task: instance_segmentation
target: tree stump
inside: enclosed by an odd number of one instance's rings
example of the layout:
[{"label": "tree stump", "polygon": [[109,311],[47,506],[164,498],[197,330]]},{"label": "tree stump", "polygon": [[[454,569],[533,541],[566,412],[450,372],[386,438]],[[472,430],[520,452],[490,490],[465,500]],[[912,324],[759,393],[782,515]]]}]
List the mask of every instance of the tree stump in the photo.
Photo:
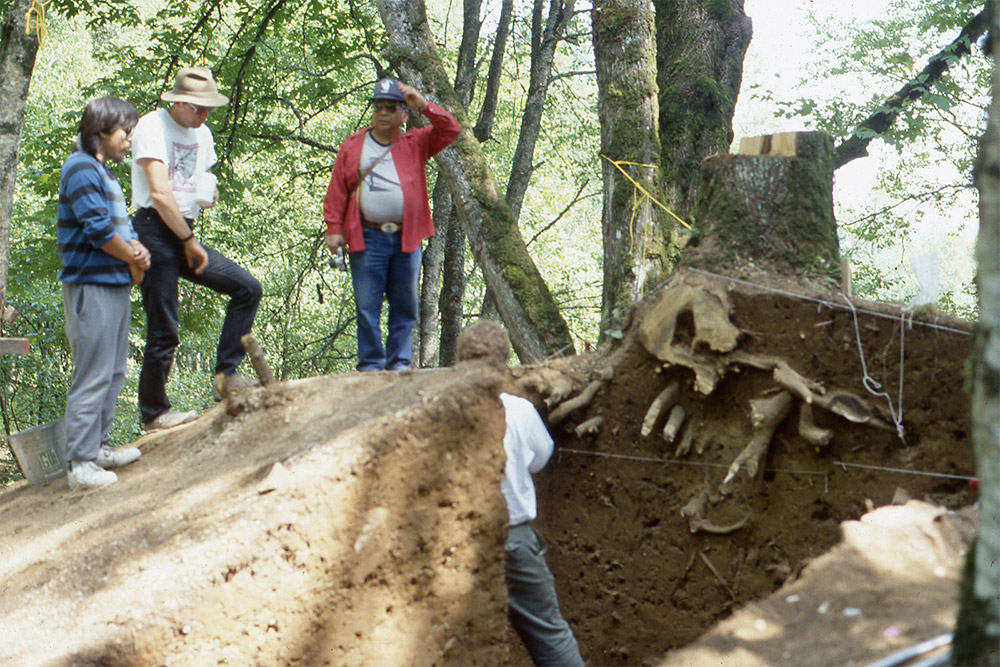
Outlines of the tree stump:
[{"label": "tree stump", "polygon": [[832,196],[833,160],[833,140],[828,134],[817,132],[794,132],[743,139],[739,154],[704,158],[701,168],[701,188],[692,212],[693,222],[698,232],[684,251],[683,264],[723,273],[755,268],[812,278],[828,276],[837,279],[840,273],[839,248]]}]

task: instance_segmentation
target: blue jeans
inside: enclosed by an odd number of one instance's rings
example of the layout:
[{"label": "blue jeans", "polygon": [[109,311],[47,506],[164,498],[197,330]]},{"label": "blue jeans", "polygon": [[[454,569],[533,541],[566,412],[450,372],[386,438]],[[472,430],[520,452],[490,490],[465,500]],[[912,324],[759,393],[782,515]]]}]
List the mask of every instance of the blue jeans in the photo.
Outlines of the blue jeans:
[{"label": "blue jeans", "polygon": [[[357,318],[358,363],[356,368],[360,371],[393,370],[409,370],[412,366],[412,334],[418,315],[418,282],[423,253],[419,247],[414,253],[404,253],[401,249],[401,232],[390,234],[374,229],[362,228],[366,250],[349,253],[349,262],[352,278]],[[384,347],[380,324],[383,300],[388,300],[388,337]]]},{"label": "blue jeans", "polygon": [[187,266],[183,244],[161,219],[154,209],[144,208],[136,213],[133,224],[141,242],[151,253],[151,266],[141,284],[143,303],[147,318],[147,334],[138,390],[139,407],[142,421],[147,423],[171,408],[165,388],[179,342],[178,281],[182,278],[230,297],[217,350],[215,372],[231,376],[245,357],[241,337],[251,331],[262,294],[262,286],[248,271],[212,248],[203,245],[208,255],[208,266],[200,276]]}]

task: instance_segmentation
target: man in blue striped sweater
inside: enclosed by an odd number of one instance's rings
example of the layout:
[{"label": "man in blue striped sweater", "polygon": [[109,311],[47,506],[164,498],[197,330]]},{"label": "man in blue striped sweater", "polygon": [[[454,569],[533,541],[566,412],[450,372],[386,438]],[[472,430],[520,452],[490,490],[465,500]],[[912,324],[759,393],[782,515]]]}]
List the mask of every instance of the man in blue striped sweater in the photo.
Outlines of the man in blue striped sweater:
[{"label": "man in blue striped sweater", "polygon": [[129,217],[120,183],[106,165],[107,160],[121,162],[131,148],[131,135],[139,116],[132,104],[111,96],[92,100],[84,110],[77,134],[77,148],[64,163],[60,177],[57,238],[62,267],[58,277],[61,282],[66,330],[75,366],[66,406],[68,480],[71,488],[94,488],[117,482],[117,475],[109,469],[126,465],[138,459],[141,451],[134,447],[113,449],[108,446],[116,400],[125,378],[131,313],[130,286],[141,282],[150,264],[150,253],[138,240]]}]

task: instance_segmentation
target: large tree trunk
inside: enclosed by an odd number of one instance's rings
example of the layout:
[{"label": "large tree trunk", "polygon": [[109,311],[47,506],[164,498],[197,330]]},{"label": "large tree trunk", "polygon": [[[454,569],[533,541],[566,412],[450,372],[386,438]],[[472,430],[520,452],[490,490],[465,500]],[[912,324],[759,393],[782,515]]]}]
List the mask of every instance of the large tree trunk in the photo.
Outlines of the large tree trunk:
[{"label": "large tree trunk", "polygon": [[0,314],[4,311],[6,303],[6,287],[9,267],[10,235],[13,212],[13,202],[20,145],[30,81],[34,66],[38,45],[36,34],[25,34],[26,14],[33,0],[14,0],[0,28]]},{"label": "large tree trunk", "polygon": [[741,143],[740,154],[706,158],[702,164],[699,190],[691,215],[699,233],[684,250],[682,263],[724,273],[751,271],[756,267],[807,277],[822,275],[839,277],[839,245],[833,207],[833,140],[828,134],[817,132],[796,132],[747,139]]},{"label": "large tree trunk", "polygon": [[627,307],[641,297],[647,285],[659,283],[664,273],[664,236],[655,204],[611,161],[617,162],[648,193],[659,197],[658,177],[659,151],[657,83],[653,17],[648,3],[641,0],[597,0],[592,6],[593,41],[598,83],[598,109],[601,131],[603,193],[602,226],[603,248],[603,285],[600,334],[602,340],[609,332],[618,330]]},{"label": "large tree trunk", "polygon": [[986,131],[980,143],[980,150],[974,171],[974,179],[980,195],[980,226],[976,252],[980,315],[972,355],[972,396],[971,407],[972,435],[980,487],[980,530],[968,562],[960,595],[960,612],[954,640],[954,665],[1000,665],[1000,42],[1000,8],[994,0],[987,7],[991,9],[990,28],[993,38],[993,92]]},{"label": "large tree trunk", "polygon": [[574,350],[569,330],[556,305],[549,290],[528,253],[510,209],[499,195],[495,180],[484,158],[478,141],[472,133],[468,119],[449,80],[427,24],[423,0],[378,0],[379,11],[389,36],[388,59],[396,65],[404,78],[449,109],[462,125],[463,131],[454,144],[440,153],[436,159],[450,188],[472,248],[510,336],[513,347],[523,363],[533,363],[550,356],[572,354]]},{"label": "large tree trunk", "polygon": [[698,187],[698,170],[701,160],[708,155],[727,153],[733,138],[732,119],[741,83],[744,57],[752,35],[751,22],[744,13],[744,0],[654,0],[657,31],[657,57],[660,104],[659,123],[662,179],[677,213],[683,218],[690,209]]}]

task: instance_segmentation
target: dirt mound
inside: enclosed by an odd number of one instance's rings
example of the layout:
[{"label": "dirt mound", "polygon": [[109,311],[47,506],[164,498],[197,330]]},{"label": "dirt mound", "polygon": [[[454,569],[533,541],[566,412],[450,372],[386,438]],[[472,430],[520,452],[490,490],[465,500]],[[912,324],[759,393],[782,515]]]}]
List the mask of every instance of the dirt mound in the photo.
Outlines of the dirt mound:
[{"label": "dirt mound", "polygon": [[[524,392],[549,415],[561,451],[538,478],[540,521],[563,607],[589,664],[655,664],[681,646],[777,664],[829,639],[831,619],[844,639],[816,659],[832,665],[877,656],[950,627],[956,566],[970,530],[949,513],[974,501],[964,479],[972,470],[962,372],[969,345],[966,322],[924,321],[888,307],[858,303],[858,327],[848,305],[686,272],[642,303],[622,345],[614,353],[560,359],[506,373],[475,365],[440,370],[314,378],[243,392],[189,425],[139,440],[144,456],[111,488],[84,494],[70,492],[61,481],[36,489],[23,482],[0,491],[0,662],[20,664],[200,665],[207,664],[501,664],[528,661],[506,620],[502,569],[505,511],[499,485],[503,464],[501,387]],[[882,509],[865,520],[867,541],[841,544],[840,523],[909,497],[932,503],[906,505],[911,534],[886,526]],[[934,549],[916,549],[904,572],[890,569],[902,543],[916,544],[918,533]],[[894,402],[869,394],[862,384],[865,368]],[[697,664],[706,653],[680,653],[669,664]],[[898,393],[901,344],[905,345],[901,408]],[[692,643],[721,620],[728,624]]]}]

